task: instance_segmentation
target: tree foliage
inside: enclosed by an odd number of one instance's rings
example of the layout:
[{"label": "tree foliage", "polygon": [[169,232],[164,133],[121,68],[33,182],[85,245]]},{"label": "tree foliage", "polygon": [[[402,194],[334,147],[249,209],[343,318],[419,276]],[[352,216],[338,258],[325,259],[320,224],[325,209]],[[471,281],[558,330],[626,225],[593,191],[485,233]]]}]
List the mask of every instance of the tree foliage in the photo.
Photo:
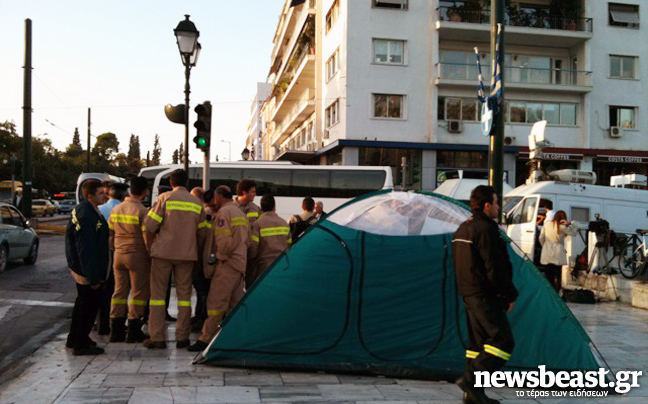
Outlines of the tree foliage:
[{"label": "tree foliage", "polygon": [[162,152],[161,147],[159,141],[159,137],[157,133],[155,136],[154,145],[151,164],[154,166],[160,165],[161,154]]}]

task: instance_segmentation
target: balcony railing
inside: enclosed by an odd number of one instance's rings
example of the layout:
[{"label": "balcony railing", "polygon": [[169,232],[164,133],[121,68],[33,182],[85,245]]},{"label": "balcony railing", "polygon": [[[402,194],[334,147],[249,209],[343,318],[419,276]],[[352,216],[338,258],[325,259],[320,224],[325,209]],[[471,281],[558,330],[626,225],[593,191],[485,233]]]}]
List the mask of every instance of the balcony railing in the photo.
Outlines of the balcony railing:
[{"label": "balcony railing", "polygon": [[[505,17],[504,25],[509,26],[513,26],[576,31],[587,32],[592,32],[592,18],[577,18],[573,19],[555,15],[550,15],[544,12],[535,12],[533,13],[514,9],[506,12]],[[443,6],[438,8],[438,21],[468,22],[466,23],[490,24],[490,9],[484,9],[480,10]]]},{"label": "balcony railing", "polygon": [[[564,86],[591,86],[591,71],[586,71],[559,69],[547,69],[520,67],[504,67],[504,81],[510,83],[538,84]],[[437,77],[443,79],[472,81],[477,85],[478,71],[476,64],[467,64],[447,63],[437,63]],[[482,70],[485,85],[490,84],[490,65],[482,66]]]},{"label": "balcony railing", "polygon": [[283,119],[282,123],[277,132],[280,135],[284,133],[287,129],[294,121],[299,114],[306,108],[308,101],[315,101],[315,89],[310,87],[305,90],[297,100],[290,110]]}]

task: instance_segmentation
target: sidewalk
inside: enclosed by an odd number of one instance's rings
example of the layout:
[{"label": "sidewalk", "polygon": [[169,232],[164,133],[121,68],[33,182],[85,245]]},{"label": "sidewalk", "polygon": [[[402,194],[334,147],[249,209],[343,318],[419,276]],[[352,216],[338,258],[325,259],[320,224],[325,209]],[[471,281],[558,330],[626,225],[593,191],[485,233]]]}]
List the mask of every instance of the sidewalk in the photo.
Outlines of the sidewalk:
[{"label": "sidewalk", "polygon": [[[183,349],[178,351],[172,342],[166,350],[147,350],[139,344],[107,343],[107,337],[91,336],[106,349],[106,354],[93,357],[75,357],[64,346],[66,334],[60,334],[58,338],[39,349],[30,359],[33,364],[19,377],[3,386],[0,392],[0,404],[18,403],[43,404],[88,404],[93,403],[128,404],[229,403],[269,403],[420,404],[461,403],[461,394],[456,386],[448,383],[320,373],[302,373],[221,368],[207,365],[191,365],[193,354]],[[558,399],[517,397],[514,389],[489,389],[488,395],[505,403],[609,403],[648,404],[648,312],[618,303],[603,303],[595,305],[569,305],[615,373],[621,370],[640,370],[645,373],[639,380],[641,387],[632,389],[627,395],[601,398],[566,398]],[[167,338],[173,341],[174,325],[168,322]]]}]

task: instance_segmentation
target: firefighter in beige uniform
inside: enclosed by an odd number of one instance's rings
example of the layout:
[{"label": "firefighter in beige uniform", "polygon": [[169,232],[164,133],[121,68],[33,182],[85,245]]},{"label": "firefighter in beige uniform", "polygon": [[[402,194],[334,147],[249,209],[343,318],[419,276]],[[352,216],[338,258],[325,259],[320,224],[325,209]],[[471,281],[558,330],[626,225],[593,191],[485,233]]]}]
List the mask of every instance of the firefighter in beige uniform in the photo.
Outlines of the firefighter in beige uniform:
[{"label": "firefighter in beige uniform", "polygon": [[246,273],[246,288],[249,289],[256,280],[292,242],[288,223],[275,213],[275,199],[271,194],[265,194],[261,200],[261,208],[263,212],[259,218],[251,227],[251,240],[248,251],[248,260],[253,262],[252,271]]},{"label": "firefighter in beige uniform", "polygon": [[[146,337],[141,328],[146,306],[150,296],[150,261],[142,233],[143,227],[148,211],[140,201],[148,195],[148,187],[147,180],[141,176],[132,180],[130,184],[131,196],[127,196],[123,202],[115,207],[111,212],[108,222],[110,230],[110,244],[114,251],[114,260],[113,267],[115,282],[115,286],[111,301],[111,331],[110,342],[142,342]],[[125,323],[128,313],[128,334],[126,334]],[[129,301],[129,291],[132,295]]]},{"label": "firefighter in beige uniform", "polygon": [[237,183],[237,194],[236,203],[248,218],[250,226],[258,219],[261,213],[261,209],[254,202],[256,195],[256,188],[257,186],[255,181],[250,179],[243,179]]},{"label": "firefighter in beige uniform", "polygon": [[174,274],[178,303],[178,317],[176,325],[176,348],[183,348],[189,346],[189,338],[191,330],[191,311],[192,273],[194,262],[198,260],[207,227],[203,206],[199,199],[188,193],[186,186],[188,178],[185,170],[175,170],[170,177],[172,191],[166,192],[158,197],[145,222],[145,237],[152,261],[151,270],[151,291],[149,324],[150,338],[144,341],[144,346],[150,348],[166,348],[164,329],[165,321],[165,299],[170,273]]},{"label": "firefighter in beige uniform", "polygon": [[244,277],[246,268],[249,233],[248,219],[237,205],[231,200],[232,194],[228,186],[219,186],[214,193],[219,209],[213,224],[214,240],[213,248],[217,262],[215,273],[212,278],[207,303],[207,318],[203,326],[200,339],[188,349],[191,351],[202,351],[217,333],[224,315],[234,307],[242,297],[244,293]]}]

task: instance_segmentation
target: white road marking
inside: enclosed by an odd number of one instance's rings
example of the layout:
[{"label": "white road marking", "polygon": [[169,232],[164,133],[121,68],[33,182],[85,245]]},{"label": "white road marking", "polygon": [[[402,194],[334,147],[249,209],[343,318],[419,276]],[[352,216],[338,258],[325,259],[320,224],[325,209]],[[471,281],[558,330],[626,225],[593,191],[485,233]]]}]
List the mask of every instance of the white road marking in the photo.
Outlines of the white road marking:
[{"label": "white road marking", "polygon": [[58,307],[72,307],[75,305],[72,303],[63,302],[47,301],[30,300],[10,299],[0,299],[0,304],[19,305],[35,306]]},{"label": "white road marking", "polygon": [[10,306],[6,306],[0,307],[0,320],[2,320],[6,315],[12,307],[11,304]]}]

